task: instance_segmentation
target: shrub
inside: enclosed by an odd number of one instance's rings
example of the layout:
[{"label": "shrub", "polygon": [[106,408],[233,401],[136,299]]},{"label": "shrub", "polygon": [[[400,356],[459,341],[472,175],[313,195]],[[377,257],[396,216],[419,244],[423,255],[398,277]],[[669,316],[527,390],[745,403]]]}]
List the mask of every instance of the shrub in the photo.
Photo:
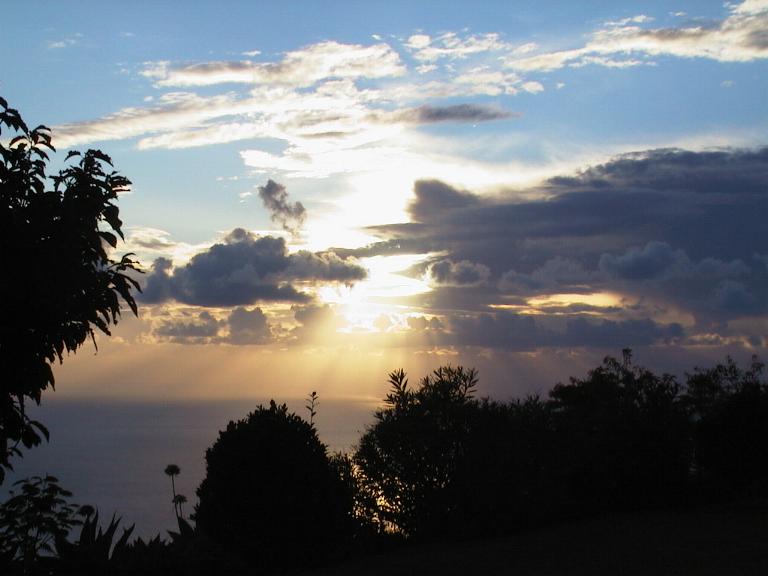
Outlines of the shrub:
[{"label": "shrub", "polygon": [[295,414],[289,413],[285,405],[277,406],[273,400],[268,407],[260,406],[243,420],[229,423],[212,447],[206,451],[207,474],[197,491],[199,502],[195,510],[196,527],[228,558],[242,567],[274,569],[292,569],[317,564],[342,549],[350,532],[351,506],[346,488],[331,464],[325,446],[319,441],[315,428]]},{"label": "shrub", "polygon": [[448,528],[447,520],[453,513],[455,506],[455,473],[459,462],[465,453],[472,416],[478,407],[472,396],[477,379],[475,370],[448,366],[439,368],[423,379],[417,389],[410,389],[405,373],[401,370],[390,374],[391,391],[385,399],[387,407],[375,413],[376,422],[361,438],[354,458],[361,488],[360,506],[363,516],[383,532],[397,532],[408,537],[432,534]]}]

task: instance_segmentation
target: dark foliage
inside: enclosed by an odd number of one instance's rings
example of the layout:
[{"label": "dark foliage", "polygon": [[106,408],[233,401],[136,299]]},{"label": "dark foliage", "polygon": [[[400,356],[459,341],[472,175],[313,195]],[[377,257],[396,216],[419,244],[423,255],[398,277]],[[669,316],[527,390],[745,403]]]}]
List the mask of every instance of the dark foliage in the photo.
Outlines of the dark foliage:
[{"label": "dark foliage", "polygon": [[[177,513],[178,531],[169,532],[170,540],[130,541],[131,527],[117,539],[118,519],[102,530],[93,511],[66,503],[69,495],[52,476],[21,482],[22,491],[0,507],[0,567],[5,573],[88,574],[250,574],[296,572],[338,559],[343,555],[385,551],[404,541],[468,538],[503,534],[575,517],[613,515],[651,509],[696,508],[725,500],[755,502],[768,495],[768,386],[761,363],[756,360],[744,371],[730,359],[708,370],[696,369],[681,386],[674,378],[633,365],[628,349],[622,361],[609,357],[583,378],[557,385],[546,400],[534,397],[504,403],[472,397],[478,380],[475,370],[442,366],[411,389],[402,369],[390,374],[390,391],[354,455],[328,455],[313,426],[274,401],[227,427],[206,454],[207,476],[199,487],[194,528]],[[82,523],[79,540],[67,540],[70,528]],[[165,469],[172,480],[181,471],[173,464]]]},{"label": "dark foliage", "polygon": [[741,370],[729,357],[725,363],[706,370],[698,369],[688,376],[688,386],[684,400],[694,425],[695,455],[693,466],[696,480],[706,498],[767,495],[768,491],[768,383],[764,376],[764,365],[755,359],[748,370]]},{"label": "dark foliage", "polygon": [[352,529],[349,487],[336,473],[343,463],[331,461],[313,426],[272,400],[269,407],[261,406],[242,420],[229,423],[212,447],[206,451],[207,473],[197,492],[199,499],[194,515],[198,531],[209,539],[225,565],[232,569],[249,569],[290,570],[317,564],[338,553],[347,545]]},{"label": "dark foliage", "polygon": [[119,192],[127,190],[130,183],[126,178],[108,169],[112,160],[100,151],[70,152],[66,160],[75,157],[77,161],[50,178],[53,187],[49,190],[46,169],[49,151],[53,151],[49,129],[42,125],[30,130],[19,114],[0,97],[0,136],[12,137],[7,146],[0,143],[0,373],[0,483],[13,455],[20,455],[19,446],[30,447],[37,445],[48,433],[44,426],[28,417],[24,406],[27,399],[40,404],[42,392],[55,384],[51,363],[58,359],[61,363],[65,352],[75,352],[89,337],[95,340],[95,329],[110,335],[110,325],[117,323],[121,313],[120,298],[137,314],[133,293],[139,286],[129,273],[136,270],[136,263],[127,255],[118,261],[111,260],[108,252],[123,236],[116,199]]},{"label": "dark foliage", "polygon": [[133,526],[123,530],[122,535],[115,541],[115,537],[121,519],[113,517],[105,530],[99,526],[99,516],[98,512],[86,518],[82,524],[79,539],[73,543],[67,540],[65,533],[56,533],[55,542],[56,554],[58,558],[55,571],[60,574],[67,574],[98,575],[114,572],[122,557],[126,552],[129,539],[133,531]]},{"label": "dark foliage", "polygon": [[81,517],[86,517],[93,511],[90,507],[71,504],[66,500],[73,495],[60,486],[56,477],[47,475],[43,477],[36,476],[14,482],[16,489],[11,490],[9,499],[0,506],[0,573],[31,573],[38,565],[43,557],[54,552],[53,543],[66,536],[72,527],[82,523]]},{"label": "dark foliage", "polygon": [[547,404],[535,396],[526,399],[503,403],[482,399],[474,412],[464,455],[456,464],[454,517],[450,527],[454,535],[461,537],[474,537],[508,532],[513,529],[533,524],[552,516],[554,509],[550,491],[551,481],[552,455],[549,450],[553,444],[551,412]]},{"label": "dark foliage", "polygon": [[381,532],[395,532],[408,538],[465,537],[499,533],[569,517],[663,507],[696,505],[722,498],[765,496],[768,492],[768,385],[763,378],[763,365],[755,360],[749,370],[741,371],[731,359],[709,370],[696,370],[682,387],[673,375],[658,375],[632,363],[631,351],[625,349],[622,361],[609,357],[584,378],[555,386],[548,399],[530,398],[504,403],[470,398],[477,378],[474,372],[444,366],[423,380],[419,388],[410,389],[403,371],[392,372],[385,408],[375,413],[376,423],[365,432],[354,456],[359,486],[357,498],[357,513]]},{"label": "dark foliage", "polygon": [[396,531],[409,536],[439,532],[448,527],[447,520],[452,515],[456,502],[454,480],[458,462],[465,454],[470,433],[470,428],[477,405],[471,398],[477,381],[475,369],[440,367],[422,380],[418,388],[410,390],[405,373],[401,370],[390,374],[391,391],[386,398],[387,407],[375,413],[376,423],[366,431],[359,443],[354,459],[359,471],[360,493],[358,505],[364,518],[379,528],[380,532]]},{"label": "dark foliage", "polygon": [[554,480],[553,495],[566,507],[588,512],[667,504],[678,498],[685,487],[691,460],[691,446],[689,424],[679,396],[680,390],[674,377],[666,374],[658,376],[647,370],[631,364],[630,355],[626,350],[623,363],[609,357],[583,380],[573,378],[568,385],[559,384],[551,391],[549,404],[553,414],[554,440],[552,451],[556,464],[550,471]]}]

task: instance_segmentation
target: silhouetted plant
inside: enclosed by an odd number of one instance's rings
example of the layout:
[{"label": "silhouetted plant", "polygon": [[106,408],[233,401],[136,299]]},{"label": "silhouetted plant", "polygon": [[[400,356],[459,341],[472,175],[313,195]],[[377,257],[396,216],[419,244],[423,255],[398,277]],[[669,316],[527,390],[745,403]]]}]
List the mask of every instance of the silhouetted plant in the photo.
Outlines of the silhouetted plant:
[{"label": "silhouetted plant", "polygon": [[250,568],[287,569],[308,566],[343,550],[351,532],[349,521],[351,508],[344,487],[327,455],[325,446],[319,441],[314,427],[295,414],[289,413],[285,405],[278,406],[273,400],[268,407],[260,406],[243,420],[229,423],[212,447],[206,451],[206,476],[197,491],[199,499],[194,516],[198,530],[222,550],[233,568]]},{"label": "silhouetted plant", "polygon": [[403,369],[389,374],[390,390],[385,399],[387,407],[375,413],[376,422],[361,438],[354,457],[360,488],[359,504],[365,517],[384,531],[396,531],[408,536],[438,532],[447,527],[446,520],[454,511],[453,484],[458,461],[463,457],[470,431],[471,415],[478,405],[471,399],[478,379],[475,369],[441,367],[422,379],[419,388],[411,390]]},{"label": "silhouetted plant", "polygon": [[184,516],[183,513],[183,504],[187,502],[186,495],[178,494],[173,497],[173,502],[176,512],[178,518],[182,520]]},{"label": "silhouetted plant", "polygon": [[30,573],[33,567],[43,555],[51,555],[54,551],[52,545],[55,539],[66,536],[72,527],[83,522],[79,517],[93,512],[91,507],[80,507],[67,501],[73,494],[59,486],[57,477],[47,475],[43,477],[37,476],[17,481],[13,485],[18,490],[11,490],[9,499],[0,506],[0,568],[5,563],[5,568],[9,573],[13,565],[20,566],[24,573]]},{"label": "silhouetted plant", "polygon": [[725,362],[710,369],[695,369],[693,373],[687,375],[687,387],[684,399],[695,427],[695,439],[696,445],[694,467],[696,478],[709,497],[726,497],[768,494],[768,384],[764,376],[764,365],[754,357],[749,369],[741,370],[729,356]]},{"label": "silhouetted plant", "polygon": [[163,472],[170,477],[172,484],[172,503],[174,507],[174,512],[177,518],[181,517],[181,504],[187,500],[182,495],[183,501],[179,499],[175,489],[175,476],[180,475],[180,468],[174,464],[168,464]]},{"label": "silhouetted plant", "polygon": [[317,414],[316,409],[318,405],[318,395],[316,391],[314,391],[308,396],[307,400],[308,404],[307,403],[306,408],[309,412],[310,418],[309,423],[312,427],[314,423],[314,418]]},{"label": "silhouetted plant", "polygon": [[552,438],[551,414],[547,404],[536,396],[504,403],[483,399],[472,413],[470,428],[463,455],[457,462],[453,487],[454,508],[450,526],[453,536],[472,537],[502,533],[549,519],[553,513],[550,477]]},{"label": "silhouetted plant", "polygon": [[136,263],[127,255],[114,262],[108,252],[123,236],[116,199],[119,193],[128,190],[131,182],[117,173],[105,171],[105,166],[111,166],[111,159],[100,151],[70,152],[66,157],[79,159],[50,178],[54,187],[48,190],[47,153],[54,150],[49,129],[43,125],[30,130],[18,112],[0,97],[0,136],[12,138],[6,146],[0,137],[0,271],[0,379],[0,483],[13,455],[20,455],[19,446],[33,447],[49,436],[46,427],[28,417],[25,404],[28,399],[40,404],[42,392],[55,384],[51,364],[57,359],[61,362],[65,352],[75,352],[89,336],[95,342],[95,330],[110,335],[110,324],[116,324],[121,314],[120,298],[124,299],[135,315],[137,311],[132,291],[140,289],[138,283],[127,274],[137,270]]},{"label": "silhouetted plant", "polygon": [[102,529],[99,525],[99,516],[97,512],[88,516],[82,524],[79,537],[74,543],[68,541],[65,534],[57,534],[55,538],[55,550],[59,560],[57,568],[60,574],[90,574],[97,575],[113,573],[118,569],[121,557],[126,551],[129,538],[134,530],[134,526],[124,529],[122,535],[115,541],[115,536],[121,520],[113,515],[106,529]]},{"label": "silhouetted plant", "polygon": [[550,406],[553,413],[556,443],[552,448],[557,464],[551,471],[558,490],[557,496],[564,505],[585,510],[606,509],[669,502],[678,497],[685,487],[690,467],[692,449],[689,424],[680,397],[680,389],[674,376],[666,374],[658,376],[646,369],[634,365],[625,350],[623,363],[609,356],[584,379],[571,378],[570,384],[558,384],[550,393]]}]

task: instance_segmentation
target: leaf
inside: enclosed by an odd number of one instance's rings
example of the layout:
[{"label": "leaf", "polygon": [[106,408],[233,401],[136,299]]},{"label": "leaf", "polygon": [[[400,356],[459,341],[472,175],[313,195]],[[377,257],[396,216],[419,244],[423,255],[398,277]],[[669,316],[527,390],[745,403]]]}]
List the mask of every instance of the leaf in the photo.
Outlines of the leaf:
[{"label": "leaf", "polygon": [[99,236],[105,241],[113,248],[116,248],[117,244],[117,238],[114,234],[104,231],[100,231]]}]

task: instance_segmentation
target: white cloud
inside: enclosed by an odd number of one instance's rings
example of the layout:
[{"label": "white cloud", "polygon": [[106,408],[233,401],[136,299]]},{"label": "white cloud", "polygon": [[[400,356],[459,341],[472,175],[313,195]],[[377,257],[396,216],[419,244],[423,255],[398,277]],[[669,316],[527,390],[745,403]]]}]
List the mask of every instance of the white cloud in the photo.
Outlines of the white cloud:
[{"label": "white cloud", "polygon": [[638,24],[647,23],[655,20],[651,17],[643,14],[630,17],[624,18],[617,21],[609,21],[604,24],[607,26],[626,26],[630,24]]},{"label": "white cloud", "polygon": [[422,34],[412,35],[405,44],[406,48],[412,51],[414,58],[421,61],[432,62],[445,58],[451,60],[464,59],[471,55],[493,51],[514,50],[514,46],[502,40],[499,34],[495,33],[472,35],[463,38],[452,32],[446,32],[433,40],[430,36]]},{"label": "white cloud", "polygon": [[145,108],[129,107],[97,120],[60,125],[54,128],[54,145],[63,149],[91,142],[131,138],[145,134],[172,130],[180,126],[197,126],[207,120],[225,115],[243,113],[253,110],[254,102],[238,100],[232,94],[210,97],[202,97],[189,93],[168,93],[159,98],[158,104]]},{"label": "white cloud", "polygon": [[82,33],[76,33],[60,40],[54,41],[49,41],[47,45],[49,49],[63,49],[72,46],[77,45],[84,36]]},{"label": "white cloud", "polygon": [[428,47],[431,42],[430,36],[423,34],[416,34],[409,37],[405,45],[409,48],[413,50],[421,50]]},{"label": "white cloud", "polygon": [[157,86],[176,86],[181,87],[214,85],[224,83],[236,83],[282,85],[302,87],[309,86],[327,78],[378,78],[402,75],[405,71],[398,54],[387,44],[381,43],[368,46],[344,44],[333,41],[327,41],[286,53],[280,62],[256,63],[249,61],[219,61],[196,64],[183,67],[172,67],[166,62],[148,63],[141,74],[156,81]]},{"label": "white cloud", "polygon": [[534,81],[529,81],[522,84],[521,88],[525,91],[529,93],[534,94],[544,91],[544,87],[540,82]]},{"label": "white cloud", "polygon": [[434,71],[438,69],[437,65],[433,64],[425,64],[417,67],[416,70],[419,74],[425,74]]},{"label": "white cloud", "polygon": [[523,58],[513,55],[505,57],[506,66],[517,71],[551,71],[567,66],[579,66],[594,64],[611,67],[623,67],[639,65],[648,62],[629,57],[630,54],[651,56],[670,56],[684,58],[706,58],[724,62],[745,62],[768,57],[768,42],[764,41],[768,26],[768,0],[748,0],[731,9],[731,14],[713,27],[694,26],[675,28],[643,28],[637,25],[648,22],[650,18],[639,16],[610,23],[605,27],[594,32],[589,42],[580,48],[543,53]]}]

